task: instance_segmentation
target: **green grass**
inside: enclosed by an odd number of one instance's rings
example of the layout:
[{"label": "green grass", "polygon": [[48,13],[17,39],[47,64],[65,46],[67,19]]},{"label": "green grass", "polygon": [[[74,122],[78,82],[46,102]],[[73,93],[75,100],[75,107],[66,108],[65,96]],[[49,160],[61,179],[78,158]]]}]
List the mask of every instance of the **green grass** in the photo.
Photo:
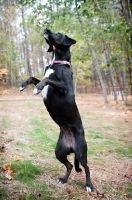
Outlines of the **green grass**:
[{"label": "green grass", "polygon": [[126,187],[126,189],[129,197],[130,196],[132,199],[132,183],[129,183]]},{"label": "green grass", "polygon": [[[48,172],[54,170],[56,170],[58,173],[58,168],[55,168],[55,166],[50,166],[52,165],[46,166],[48,165],[43,166],[43,168],[34,164],[30,161],[29,160],[25,160],[23,161],[16,161],[12,162],[11,169],[13,170],[14,174],[13,173],[14,179],[15,181],[19,181],[24,185],[20,185],[20,183],[18,186],[12,185],[14,191],[19,194],[19,197],[24,200],[44,200],[42,199],[48,200],[52,200],[56,199],[60,200],[63,198],[56,197],[56,198],[51,196],[54,196],[54,192],[58,192],[57,191],[55,188],[51,190],[51,189],[44,180],[43,178],[41,182],[39,177],[42,177],[46,175],[46,171]],[[12,195],[10,190],[3,190],[1,187],[0,189],[0,197],[2,200],[5,199],[5,200],[9,198],[10,195],[12,199],[14,199]],[[2,177],[0,177],[1,182],[6,180],[4,176]],[[25,192],[21,195],[19,193],[25,190]]]},{"label": "green grass", "polygon": [[132,146],[126,146],[128,147],[124,146],[125,147],[121,146],[117,148],[115,148],[115,151],[119,157],[125,157],[132,158]]},{"label": "green grass", "polygon": [[106,150],[116,147],[114,146],[117,146],[121,144],[116,140],[112,138],[111,139],[109,138],[104,138],[103,136],[97,135],[96,134],[94,135],[93,136],[92,140],[89,140],[87,135],[87,137],[86,137],[88,141],[88,145],[90,149],[92,149],[96,151],[96,150],[100,151],[99,150],[107,151]]},{"label": "green grass", "polygon": [[118,200],[124,200],[124,198],[123,191],[120,191],[115,188],[112,184],[107,184],[102,187],[105,189],[106,193],[110,194],[109,195],[109,199]]},{"label": "green grass", "polygon": [[16,145],[21,148],[23,148],[27,145],[21,142],[16,142]]},{"label": "green grass", "polygon": [[0,186],[0,199],[2,200],[6,200],[7,196],[8,198],[9,199],[11,192],[8,188],[8,191],[6,188],[6,190]]},{"label": "green grass", "polygon": [[30,182],[35,179],[36,175],[40,174],[40,170],[39,167],[38,167],[34,165],[33,165],[31,161],[16,161],[18,162],[13,162],[12,164],[12,168],[15,172],[15,176],[16,180],[18,180],[24,183],[28,184],[32,183]]},{"label": "green grass", "polygon": [[34,108],[37,104],[36,103],[32,101],[27,101],[29,102],[25,102],[24,105],[25,106],[29,108]]},{"label": "green grass", "polygon": [[[49,152],[54,152],[54,151],[56,144],[58,136],[58,132],[56,132],[56,131],[52,125],[47,125],[47,123],[46,123],[44,118],[39,119],[37,118],[33,118],[31,122],[31,124],[33,127],[33,128],[30,132],[31,137],[32,135],[33,144],[29,145],[31,149],[37,149],[36,152],[38,154],[42,154],[40,153],[46,152],[51,153]],[[39,144],[39,148],[38,150],[38,146]]]},{"label": "green grass", "polygon": [[99,135],[95,135],[94,138],[95,139],[103,139],[103,137]]},{"label": "green grass", "polygon": [[9,127],[9,123],[7,117],[2,117],[2,118],[1,122],[4,129],[8,128]]},{"label": "green grass", "polygon": [[112,130],[113,128],[114,127],[108,126],[101,126],[106,130]]},{"label": "green grass", "polygon": [[113,154],[114,153],[115,147],[120,147],[120,142],[116,139],[112,137],[108,134],[104,134],[106,133],[100,131],[100,132],[96,129],[88,129],[86,136],[86,138],[88,142],[88,157],[95,161],[95,163],[103,163],[106,161],[104,160],[100,157],[100,155],[105,156],[111,154]]},{"label": "green grass", "polygon": [[[34,185],[30,185],[30,189],[29,193],[22,196],[21,199],[24,200],[39,200],[37,199],[41,200],[45,200],[43,199],[48,200],[58,199],[60,198],[56,198],[52,197],[52,191],[51,193],[50,189],[45,182],[41,182],[43,183],[34,183]],[[35,187],[35,192],[34,190]]]}]

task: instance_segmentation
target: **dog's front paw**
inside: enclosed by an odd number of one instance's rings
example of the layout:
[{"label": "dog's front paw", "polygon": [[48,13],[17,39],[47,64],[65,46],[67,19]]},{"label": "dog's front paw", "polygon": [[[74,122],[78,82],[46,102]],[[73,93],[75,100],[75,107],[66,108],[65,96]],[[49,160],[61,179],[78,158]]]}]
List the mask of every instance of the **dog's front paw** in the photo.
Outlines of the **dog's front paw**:
[{"label": "dog's front paw", "polygon": [[22,83],[19,88],[19,90],[20,92],[24,90],[26,87],[26,85],[25,87],[23,83]]},{"label": "dog's front paw", "polygon": [[45,80],[42,80],[42,81],[38,83],[34,89],[33,94],[35,95],[40,93],[43,89],[45,85]]},{"label": "dog's front paw", "polygon": [[36,87],[35,87],[33,91],[33,94],[36,95],[40,93],[42,91]]}]

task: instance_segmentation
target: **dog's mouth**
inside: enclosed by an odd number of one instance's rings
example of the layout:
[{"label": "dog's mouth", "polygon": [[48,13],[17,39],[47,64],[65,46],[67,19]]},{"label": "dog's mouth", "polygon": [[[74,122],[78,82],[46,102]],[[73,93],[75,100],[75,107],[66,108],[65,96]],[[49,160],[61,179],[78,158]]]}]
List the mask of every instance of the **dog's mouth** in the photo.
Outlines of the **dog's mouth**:
[{"label": "dog's mouth", "polygon": [[50,29],[46,28],[45,30],[44,28],[44,38],[49,41],[49,42],[54,43],[55,39],[59,44],[59,40],[57,41],[56,35],[58,34],[53,33]]},{"label": "dog's mouth", "polygon": [[51,31],[50,30],[46,28],[45,30],[44,28],[44,38],[48,40],[49,40],[49,34],[51,34]]},{"label": "dog's mouth", "polygon": [[44,33],[44,38],[48,40],[48,34]]}]

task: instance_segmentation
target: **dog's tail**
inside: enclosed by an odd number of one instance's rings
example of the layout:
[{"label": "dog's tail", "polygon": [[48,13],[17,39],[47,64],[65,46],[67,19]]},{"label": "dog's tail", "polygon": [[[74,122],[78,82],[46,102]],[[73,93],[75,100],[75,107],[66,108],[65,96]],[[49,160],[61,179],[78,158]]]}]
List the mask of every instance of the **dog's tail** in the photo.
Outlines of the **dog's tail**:
[{"label": "dog's tail", "polygon": [[79,161],[75,155],[74,162],[74,164],[76,172],[81,172],[82,170],[83,169],[79,168]]}]

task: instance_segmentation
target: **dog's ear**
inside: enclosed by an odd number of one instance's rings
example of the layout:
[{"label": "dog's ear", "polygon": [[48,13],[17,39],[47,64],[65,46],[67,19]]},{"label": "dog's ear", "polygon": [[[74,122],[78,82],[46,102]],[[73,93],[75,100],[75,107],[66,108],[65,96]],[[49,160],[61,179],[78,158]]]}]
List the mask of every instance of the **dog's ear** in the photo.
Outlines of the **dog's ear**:
[{"label": "dog's ear", "polygon": [[51,46],[50,45],[47,51],[48,52],[52,52],[53,51],[53,47]]},{"label": "dog's ear", "polygon": [[66,46],[70,46],[76,43],[76,41],[75,40],[70,38],[66,35],[65,34],[65,39],[63,40],[63,44]]}]

